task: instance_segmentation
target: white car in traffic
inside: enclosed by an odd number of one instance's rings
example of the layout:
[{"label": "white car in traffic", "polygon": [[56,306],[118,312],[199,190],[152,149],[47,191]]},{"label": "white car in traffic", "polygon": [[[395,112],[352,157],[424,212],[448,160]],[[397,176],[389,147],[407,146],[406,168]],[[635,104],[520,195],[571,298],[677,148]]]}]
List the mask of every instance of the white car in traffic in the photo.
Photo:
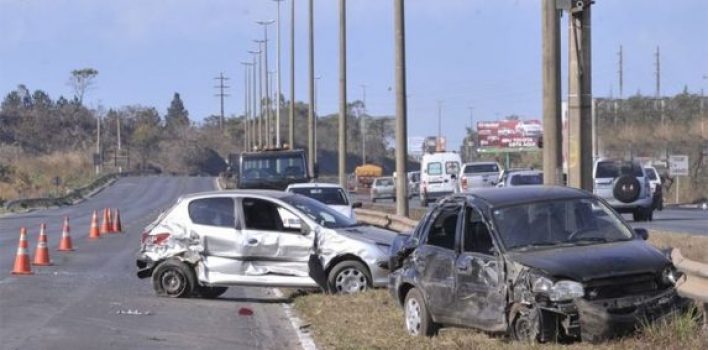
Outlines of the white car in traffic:
[{"label": "white car in traffic", "polygon": [[339,184],[325,183],[300,183],[289,185],[285,191],[302,195],[312,198],[321,202],[333,209],[350,218],[355,219],[354,207],[355,208],[361,207],[361,202],[353,202],[347,192]]}]

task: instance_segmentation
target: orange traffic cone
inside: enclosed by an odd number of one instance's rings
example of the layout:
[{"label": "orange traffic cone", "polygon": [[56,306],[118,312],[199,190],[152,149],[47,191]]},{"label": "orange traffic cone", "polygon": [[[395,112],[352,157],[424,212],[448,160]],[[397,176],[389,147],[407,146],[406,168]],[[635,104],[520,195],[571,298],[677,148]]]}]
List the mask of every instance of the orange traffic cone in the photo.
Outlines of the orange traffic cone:
[{"label": "orange traffic cone", "polygon": [[121,222],[119,209],[116,208],[115,211],[114,219],[112,223],[112,232],[117,233],[123,232],[122,231],[122,226]]},{"label": "orange traffic cone", "polygon": [[68,216],[65,216],[65,218],[63,226],[62,235],[58,251],[74,251],[73,247],[72,242],[70,235],[70,231],[69,220]]},{"label": "orange traffic cone", "polygon": [[100,238],[100,233],[99,229],[98,224],[97,212],[94,210],[92,217],[92,219],[89,234],[89,239],[96,239]]},{"label": "orange traffic cone", "polygon": [[106,232],[110,233],[113,233],[113,224],[111,209],[109,208],[104,209],[106,210],[108,215],[107,214],[108,231]]},{"label": "orange traffic cone", "polygon": [[22,227],[20,230],[20,236],[16,258],[13,269],[12,274],[15,275],[27,275],[32,274],[30,263],[30,259],[27,248],[28,250],[27,233],[26,228]]},{"label": "orange traffic cone", "polygon": [[52,265],[50,260],[48,247],[47,243],[46,224],[41,224],[40,229],[40,233],[37,246],[35,252],[35,257],[32,265],[39,266],[47,266]]},{"label": "orange traffic cone", "polygon": [[110,231],[109,220],[110,214],[109,216],[108,210],[106,207],[103,212],[103,217],[102,222],[100,228],[100,234],[105,234],[109,232]]}]

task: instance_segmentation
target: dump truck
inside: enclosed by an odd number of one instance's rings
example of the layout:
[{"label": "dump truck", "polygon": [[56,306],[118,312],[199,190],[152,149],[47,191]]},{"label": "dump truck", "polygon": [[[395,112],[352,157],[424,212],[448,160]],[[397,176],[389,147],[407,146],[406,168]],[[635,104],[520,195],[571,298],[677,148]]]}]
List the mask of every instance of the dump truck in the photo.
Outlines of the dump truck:
[{"label": "dump truck", "polygon": [[369,188],[375,178],[382,176],[383,172],[383,168],[377,165],[373,164],[365,164],[355,168],[355,174],[357,186],[360,188]]}]

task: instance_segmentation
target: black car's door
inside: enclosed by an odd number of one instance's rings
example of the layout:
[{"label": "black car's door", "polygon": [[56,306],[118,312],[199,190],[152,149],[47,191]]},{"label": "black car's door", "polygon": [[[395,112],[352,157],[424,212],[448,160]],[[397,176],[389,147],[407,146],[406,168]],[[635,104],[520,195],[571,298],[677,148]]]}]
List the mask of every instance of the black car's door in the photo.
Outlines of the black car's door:
[{"label": "black car's door", "polygon": [[428,307],[435,320],[449,322],[449,317],[453,315],[455,280],[454,266],[457,255],[455,247],[455,239],[460,215],[461,205],[452,205],[440,208],[431,218],[431,224],[428,226],[421,245],[411,255],[420,279],[420,285],[428,299]]},{"label": "black car's door", "polygon": [[505,317],[506,297],[506,289],[504,285],[502,261],[494,244],[489,227],[478,210],[473,207],[466,207],[464,216],[461,252],[455,262],[456,287],[454,309],[457,313],[457,318],[462,320],[463,324],[491,331],[503,331],[506,327]]}]

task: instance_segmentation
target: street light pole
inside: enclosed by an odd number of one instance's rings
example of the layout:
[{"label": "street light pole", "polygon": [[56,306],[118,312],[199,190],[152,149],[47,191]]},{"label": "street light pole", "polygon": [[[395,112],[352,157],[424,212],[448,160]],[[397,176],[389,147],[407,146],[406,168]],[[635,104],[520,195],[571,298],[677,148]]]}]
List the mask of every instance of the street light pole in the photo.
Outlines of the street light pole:
[{"label": "street light pole", "polygon": [[244,127],[244,151],[248,150],[250,146],[249,127],[249,104],[250,106],[249,97],[250,80],[249,78],[250,74],[249,70],[250,64],[249,62],[240,62],[244,67],[244,119],[243,123]]},{"label": "street light pole", "polygon": [[318,121],[319,117],[318,110],[318,86],[321,76],[315,76],[314,97],[314,122],[313,126],[314,148],[314,163],[317,164],[318,162]]},{"label": "street light pole", "polygon": [[248,51],[258,55],[258,62],[254,74],[254,78],[257,71],[257,87],[258,95],[257,93],[258,105],[257,127],[258,141],[258,147],[262,149],[263,143],[263,117],[264,113],[263,108],[263,80],[261,72],[263,66],[262,63],[262,54],[263,50],[261,44],[265,42],[262,40],[255,40],[253,41],[259,44],[259,51]]},{"label": "street light pole", "polygon": [[291,150],[295,147],[294,133],[295,125],[294,121],[295,109],[295,38],[294,34],[295,30],[295,0],[291,0],[291,30],[290,37],[291,35],[290,60],[290,97],[289,120],[289,133],[288,138],[289,146]]},{"label": "street light pole", "polygon": [[313,17],[314,13],[313,6],[313,0],[309,0],[309,95],[308,118],[308,168],[310,176],[314,176],[315,170],[315,150],[314,129],[315,125],[314,114],[314,21]]},{"label": "street light pole", "polygon": [[395,133],[397,146],[395,153],[396,159],[395,163],[397,176],[396,179],[396,214],[404,216],[408,216],[409,212],[408,203],[407,174],[406,170],[407,160],[407,133],[406,78],[405,55],[405,35],[404,12],[404,0],[394,0],[395,56],[396,101],[396,128]]},{"label": "street light pole", "polygon": [[365,120],[367,112],[366,95],[366,90],[367,84],[361,84],[362,91],[363,95],[363,113],[361,116],[361,131],[362,139],[361,143],[362,151],[362,165],[366,164],[366,120]]},{"label": "street light pole", "polygon": [[270,104],[270,99],[268,79],[268,29],[267,31],[268,25],[274,24],[274,20],[268,21],[257,21],[256,23],[264,27],[264,69],[265,89],[264,93],[266,98],[265,103],[265,133],[266,141],[265,143],[266,147],[270,147],[272,142],[272,137],[270,123],[271,123]]},{"label": "street light pole", "polygon": [[338,168],[340,185],[344,188],[347,188],[346,160],[347,152],[347,104],[346,49],[346,0],[339,0],[340,23],[339,68],[340,93],[339,104],[339,138],[338,146],[339,150],[338,155]]},{"label": "street light pole", "polygon": [[276,49],[277,53],[276,62],[276,77],[277,93],[275,101],[276,109],[276,147],[281,147],[280,119],[281,101],[281,63],[281,47],[280,43],[281,35],[280,26],[281,22],[280,13],[280,5],[283,0],[274,0],[277,4],[277,31],[276,35],[277,39],[277,45]]}]

